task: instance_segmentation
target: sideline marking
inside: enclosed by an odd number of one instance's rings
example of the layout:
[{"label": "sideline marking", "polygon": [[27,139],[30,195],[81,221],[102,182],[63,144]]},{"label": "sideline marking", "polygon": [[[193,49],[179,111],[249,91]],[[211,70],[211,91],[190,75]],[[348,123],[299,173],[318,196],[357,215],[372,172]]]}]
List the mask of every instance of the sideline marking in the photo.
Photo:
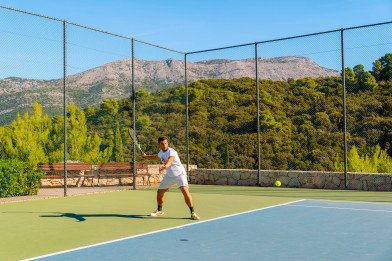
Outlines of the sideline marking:
[{"label": "sideline marking", "polygon": [[181,229],[184,227],[190,226],[203,223],[221,219],[235,216],[245,214],[262,210],[264,210],[277,207],[299,202],[306,200],[307,199],[300,199],[302,200],[298,200],[285,203],[267,207],[252,210],[233,214],[206,220],[196,222],[188,224],[178,226],[164,229],[145,233],[137,235],[127,237],[99,243],[81,247],[62,251],[36,257],[24,259],[20,261],[26,261],[35,260],[43,258],[62,254],[75,251],[93,247],[107,244],[125,240],[144,236],[162,232],[171,230],[176,229]]},{"label": "sideline marking", "polygon": [[364,209],[348,208],[334,207],[318,206],[300,205],[287,205],[290,207],[300,207],[317,208],[331,209],[348,210],[361,211],[378,212],[385,212],[392,213],[392,211],[384,210],[378,210]]},{"label": "sideline marking", "polygon": [[385,204],[392,205],[392,203],[388,202],[378,202],[362,201],[355,201],[339,200],[333,200],[317,199],[305,199],[311,201],[315,201],[332,202],[338,202],[353,203],[364,204],[362,203],[373,204]]}]

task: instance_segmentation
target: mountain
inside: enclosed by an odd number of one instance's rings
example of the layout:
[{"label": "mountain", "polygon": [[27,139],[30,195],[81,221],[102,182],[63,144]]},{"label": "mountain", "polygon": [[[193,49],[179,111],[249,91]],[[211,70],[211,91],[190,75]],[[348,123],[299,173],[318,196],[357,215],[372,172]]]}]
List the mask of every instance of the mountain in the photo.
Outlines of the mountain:
[{"label": "mountain", "polygon": [[[95,68],[76,74],[67,77],[67,103],[72,103],[83,109],[88,105],[93,107],[99,105],[105,98],[124,98],[130,96],[132,80],[131,73],[131,59],[125,59],[111,62]],[[32,107],[36,100],[43,108],[43,112],[51,116],[62,113],[63,107],[63,79],[49,80],[37,80],[12,77],[0,80],[0,125],[8,124],[17,117],[15,113],[19,112],[23,115],[26,111],[32,112]],[[286,56],[286,57],[258,58],[259,79],[278,80],[285,81],[289,78],[293,78],[339,76],[340,72],[322,67],[310,59],[305,57]],[[135,83],[136,89],[144,89],[150,92],[184,84],[185,78],[184,61],[171,59],[158,61],[135,60]],[[188,82],[203,79],[232,79],[244,77],[255,78],[255,58],[240,60],[218,59],[187,63],[187,72]]]}]

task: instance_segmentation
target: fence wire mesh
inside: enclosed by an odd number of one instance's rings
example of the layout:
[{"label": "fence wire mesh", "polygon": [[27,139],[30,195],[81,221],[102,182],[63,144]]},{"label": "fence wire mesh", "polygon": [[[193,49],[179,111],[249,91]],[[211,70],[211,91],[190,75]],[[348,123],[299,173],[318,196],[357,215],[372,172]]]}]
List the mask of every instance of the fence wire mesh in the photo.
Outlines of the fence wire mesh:
[{"label": "fence wire mesh", "polygon": [[189,101],[190,155],[191,163],[201,168],[209,168],[232,169],[236,168],[249,169],[257,169],[257,123],[255,53],[254,46],[241,47],[200,53],[190,55],[187,63],[189,84]]},{"label": "fence wire mesh", "polygon": [[259,62],[260,93],[261,101],[260,105],[261,145],[262,169],[291,170],[335,171],[335,158],[343,152],[342,107],[341,61],[340,32],[330,33],[279,41],[258,44]]},{"label": "fence wire mesh", "polygon": [[[23,190],[31,185],[19,185],[12,183],[17,175],[16,169],[22,166],[31,173],[35,171],[32,167],[39,163],[58,163],[63,161],[63,157],[56,157],[65,153],[62,139],[64,127],[62,121],[58,121],[63,114],[63,24],[58,21],[54,21],[44,18],[20,13],[0,8],[0,112],[0,159],[13,163],[1,165],[5,168],[9,168],[9,172],[14,174],[10,176],[2,175],[0,184],[10,184],[9,193],[29,194],[34,192]],[[41,181],[45,186],[52,181],[45,179]],[[30,187],[35,187],[37,181],[30,181],[34,184]],[[56,185],[63,187],[63,181]],[[18,159],[18,163],[13,162]]]},{"label": "fence wire mesh", "polygon": [[[159,153],[158,140],[159,137],[166,137],[169,143],[169,147],[177,151],[182,163],[186,164],[186,111],[185,82],[184,55],[140,42],[135,41],[134,77],[136,94],[135,93],[136,113],[136,131],[141,145],[147,155],[153,155]],[[136,151],[137,160],[141,159],[140,153]],[[148,160],[152,164],[161,164],[160,162]]]},{"label": "fence wire mesh", "polygon": [[[128,162],[132,161],[130,154],[132,147],[128,129],[131,124],[131,107],[132,67],[131,62],[133,41],[67,23],[67,79],[66,84],[67,93],[67,146],[69,162],[81,162],[93,164],[93,170],[83,172],[95,176],[92,178],[74,179],[75,184],[69,185],[81,185],[80,182],[84,182],[88,185],[129,185],[133,183],[131,175],[123,175],[116,179],[105,175],[107,171],[102,163],[113,162]],[[111,174],[124,174],[126,170],[111,170]],[[98,176],[93,174],[98,172]]]},{"label": "fence wire mesh", "polygon": [[[391,96],[392,80],[392,24],[387,24],[374,27],[368,27],[345,31],[346,74],[347,108],[348,163],[348,172],[375,173],[392,173],[392,162],[390,157],[392,154],[391,140],[392,104]],[[368,178],[360,182],[353,181],[349,180],[357,189],[376,190],[377,181],[373,178]],[[391,185],[385,185],[385,190],[391,189]]]},{"label": "fence wire mesh", "polygon": [[[392,81],[392,24],[390,23],[257,43],[231,48],[222,48],[185,54],[139,41],[66,22],[0,8],[0,160],[16,159],[34,165],[41,163],[53,164],[64,162],[64,108],[66,109],[67,133],[67,162],[90,164],[90,170],[69,167],[70,186],[88,186],[99,185],[99,163],[145,161],[137,150],[134,156],[134,144],[128,132],[129,128],[134,126],[142,149],[148,154],[156,154],[159,150],[156,138],[163,136],[168,138],[170,146],[178,152],[182,161],[202,168],[227,169],[286,170],[345,172],[345,166],[349,172],[374,173],[392,173],[392,103],[391,99]],[[348,179],[348,183],[336,183],[332,188],[345,188],[349,183],[351,188],[376,190],[376,179],[359,182]],[[347,140],[347,166],[345,162],[342,68],[343,60],[345,68]],[[111,183],[107,175],[105,185],[128,185],[135,183],[129,175]],[[46,179],[46,185],[63,186],[62,182],[55,183]],[[259,108],[257,104],[257,85],[259,89]],[[392,190],[392,185],[387,185],[383,190]],[[67,99],[64,105],[64,90]]]}]

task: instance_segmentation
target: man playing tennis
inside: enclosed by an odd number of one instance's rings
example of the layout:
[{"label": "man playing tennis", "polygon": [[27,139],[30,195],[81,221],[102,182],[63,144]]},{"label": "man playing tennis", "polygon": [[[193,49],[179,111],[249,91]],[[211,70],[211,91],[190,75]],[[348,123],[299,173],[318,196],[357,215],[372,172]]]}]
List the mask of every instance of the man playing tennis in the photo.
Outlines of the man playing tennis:
[{"label": "man playing tennis", "polygon": [[164,195],[167,190],[173,185],[177,182],[177,186],[181,191],[184,197],[186,203],[190,209],[191,215],[191,219],[197,220],[201,218],[194,212],[194,210],[192,198],[189,192],[189,188],[185,169],[181,163],[180,159],[177,152],[172,148],[168,147],[168,141],[166,137],[159,137],[158,140],[158,144],[161,150],[157,155],[147,155],[143,152],[142,157],[152,160],[161,160],[163,166],[160,167],[160,171],[167,169],[166,170],[166,174],[159,186],[157,193],[157,197],[158,209],[150,214],[152,216],[161,216],[165,213],[162,210],[164,199]]}]

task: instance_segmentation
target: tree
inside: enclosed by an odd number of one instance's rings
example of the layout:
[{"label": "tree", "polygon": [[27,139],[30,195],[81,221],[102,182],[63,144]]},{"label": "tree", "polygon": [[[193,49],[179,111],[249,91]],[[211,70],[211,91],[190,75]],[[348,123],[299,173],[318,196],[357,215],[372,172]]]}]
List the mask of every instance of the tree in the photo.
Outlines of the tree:
[{"label": "tree", "polygon": [[18,150],[14,145],[12,139],[12,133],[13,131],[11,126],[3,126],[1,127],[0,128],[0,158],[5,159],[9,159],[16,158],[18,155]]},{"label": "tree", "polygon": [[43,118],[42,112],[42,108],[38,103],[37,101],[36,101],[33,108],[34,108],[34,113],[33,117],[31,117],[29,121],[39,144],[42,144],[43,149],[46,150],[47,143],[49,142],[49,135],[51,122],[47,114]]},{"label": "tree", "polygon": [[359,78],[361,78],[362,74],[364,71],[364,66],[361,64],[354,66],[353,69],[354,72],[356,77]]},{"label": "tree", "polygon": [[366,71],[361,74],[361,78],[358,81],[359,89],[362,91],[374,91],[378,86],[377,82],[373,75],[370,72]]},{"label": "tree", "polygon": [[100,109],[101,107],[101,112],[104,114],[109,115],[115,117],[118,112],[119,106],[116,100],[112,98],[108,99],[105,99],[101,104]]},{"label": "tree", "polygon": [[69,160],[81,160],[85,152],[84,148],[87,142],[87,130],[86,119],[84,113],[78,108],[75,105],[71,104],[68,106],[67,129],[67,151],[69,155]]},{"label": "tree", "polygon": [[139,130],[144,131],[149,127],[151,126],[152,122],[149,116],[145,115],[143,115],[138,117],[137,118],[136,124],[136,129]]},{"label": "tree", "polygon": [[111,159],[116,162],[122,162],[124,161],[123,152],[123,145],[120,130],[119,124],[117,121],[115,125],[114,140],[114,145],[113,149],[112,158]]},{"label": "tree", "polygon": [[296,85],[302,87],[306,87],[310,89],[314,89],[316,88],[316,84],[313,78],[309,77],[305,77],[305,78],[298,79],[296,82]]},{"label": "tree", "polygon": [[380,73],[380,78],[387,81],[392,79],[392,53],[387,53],[386,55],[380,58],[381,67],[383,68]]},{"label": "tree", "polygon": [[377,61],[373,62],[373,74],[376,79],[376,80],[380,80],[380,75],[382,71],[383,67],[382,68],[381,61],[379,60],[375,60]]},{"label": "tree", "polygon": [[282,125],[281,123],[277,122],[269,110],[265,110],[260,112],[260,127],[261,131],[265,132],[266,131],[277,131]]},{"label": "tree", "polygon": [[346,87],[349,93],[350,92],[357,92],[358,90],[356,85],[358,81],[358,79],[354,76],[356,76],[354,72],[350,69],[352,68],[347,67],[346,69],[345,67],[345,75]]},{"label": "tree", "polygon": [[62,116],[56,115],[51,120],[51,125],[49,135],[47,149],[48,147],[48,154],[49,162],[51,163],[55,163],[62,162],[64,158],[64,120]]},{"label": "tree", "polygon": [[95,116],[96,117],[94,108],[93,108],[88,105],[87,105],[85,109],[84,110],[84,111],[86,118],[94,122],[96,122]]},{"label": "tree", "polygon": [[94,135],[88,136],[88,138],[85,146],[85,150],[86,152],[82,158],[83,162],[90,162],[94,164],[98,162],[106,162],[108,161],[112,151],[111,149],[107,148],[100,152],[100,148],[102,140],[98,135],[97,133],[94,133]]},{"label": "tree", "polygon": [[44,146],[43,142],[48,140],[45,135],[49,135],[47,129],[50,126],[42,126],[41,123],[42,110],[38,103],[35,103],[35,114],[30,118],[28,113],[26,111],[23,120],[18,113],[17,117],[17,121],[14,121],[12,125],[13,126],[12,135],[12,144],[16,147],[17,151],[17,155],[20,160],[36,164],[40,162],[47,162],[48,160],[47,156],[44,150]]},{"label": "tree", "polygon": [[354,69],[354,73],[352,72],[350,68],[345,68],[346,78],[346,85],[349,93],[350,92],[356,93],[359,91],[374,91],[378,86],[377,82],[375,78],[370,72],[366,71],[364,71],[364,66],[361,64],[354,66],[353,71]]},{"label": "tree", "polygon": [[99,121],[102,124],[110,124],[108,125],[114,124],[116,115],[118,114],[119,106],[116,100],[112,98],[108,99],[106,99],[100,104],[100,108],[97,113],[98,113]]},{"label": "tree", "polygon": [[150,97],[150,95],[146,90],[142,89],[137,91],[136,90],[135,97],[138,100],[148,100]]},{"label": "tree", "polygon": [[316,112],[314,116],[314,123],[317,128],[320,129],[327,131],[328,130],[331,128],[331,122],[327,113],[323,112]]}]

